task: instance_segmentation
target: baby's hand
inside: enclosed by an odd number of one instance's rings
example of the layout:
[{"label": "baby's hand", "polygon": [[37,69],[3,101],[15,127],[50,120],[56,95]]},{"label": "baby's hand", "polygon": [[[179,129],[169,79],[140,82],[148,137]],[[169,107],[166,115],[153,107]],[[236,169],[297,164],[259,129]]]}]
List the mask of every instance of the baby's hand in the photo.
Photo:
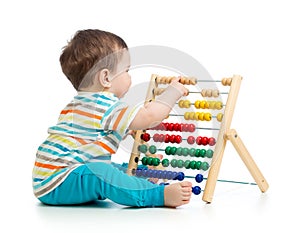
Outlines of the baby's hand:
[{"label": "baby's hand", "polygon": [[182,77],[178,76],[180,77],[173,78],[170,84],[170,85],[178,90],[182,93],[182,96],[187,96],[188,94],[188,90],[184,85],[180,83],[180,78]]}]

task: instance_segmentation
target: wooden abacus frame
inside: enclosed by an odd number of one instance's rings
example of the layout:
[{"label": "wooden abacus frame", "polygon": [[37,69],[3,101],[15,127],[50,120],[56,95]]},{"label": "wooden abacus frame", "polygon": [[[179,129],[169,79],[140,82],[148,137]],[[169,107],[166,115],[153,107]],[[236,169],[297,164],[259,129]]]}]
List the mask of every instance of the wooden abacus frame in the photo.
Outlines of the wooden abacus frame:
[{"label": "wooden abacus frame", "polygon": [[[212,202],[213,197],[225,149],[227,141],[230,141],[236,150],[260,189],[262,192],[266,192],[269,186],[266,180],[253,159],[247,149],[242,140],[237,133],[236,130],[230,128],[237,99],[242,79],[242,77],[238,75],[233,75],[233,78],[222,79],[222,84],[230,86],[230,87],[221,124],[220,129],[215,147],[214,154],[212,159],[211,166],[209,170],[205,187],[202,198],[202,200],[208,203]],[[141,135],[144,131],[140,130],[136,132],[135,139],[128,167],[127,174],[132,174],[131,171],[136,168],[139,160],[140,154],[138,147],[141,143]],[[146,97],[145,104],[155,99],[155,92],[158,88],[158,84],[157,80],[160,76],[152,74]],[[184,78],[186,82],[190,79],[190,83],[183,83],[186,84],[195,84],[195,78]],[[166,83],[170,82],[172,78],[164,79]]]}]

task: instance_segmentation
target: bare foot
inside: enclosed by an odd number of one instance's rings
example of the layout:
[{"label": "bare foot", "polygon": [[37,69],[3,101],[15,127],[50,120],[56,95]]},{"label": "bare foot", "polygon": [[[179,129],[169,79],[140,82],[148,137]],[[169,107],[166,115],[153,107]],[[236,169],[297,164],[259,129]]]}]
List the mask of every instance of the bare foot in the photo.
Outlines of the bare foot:
[{"label": "bare foot", "polygon": [[179,182],[171,184],[166,186],[164,190],[164,205],[168,207],[176,207],[189,203],[191,197],[192,191],[192,183],[188,181],[182,181],[184,182]]}]

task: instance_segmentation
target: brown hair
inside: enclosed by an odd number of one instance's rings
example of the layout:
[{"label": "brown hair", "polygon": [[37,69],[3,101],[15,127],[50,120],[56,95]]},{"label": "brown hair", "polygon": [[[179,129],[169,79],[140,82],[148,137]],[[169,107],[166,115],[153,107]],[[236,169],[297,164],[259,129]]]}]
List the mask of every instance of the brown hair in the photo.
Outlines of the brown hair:
[{"label": "brown hair", "polygon": [[[77,31],[69,43],[63,49],[62,53],[60,57],[60,62],[63,72],[67,77],[70,81],[76,90],[79,90],[79,87],[83,87],[91,84],[92,80],[82,82],[84,78],[87,73],[99,60],[103,59],[117,51],[121,49],[128,49],[128,48],[124,40],[118,36],[112,33],[95,29],[89,29]],[[114,69],[117,64],[111,64],[111,62],[105,62],[104,65],[109,67],[102,67],[110,70]]]}]

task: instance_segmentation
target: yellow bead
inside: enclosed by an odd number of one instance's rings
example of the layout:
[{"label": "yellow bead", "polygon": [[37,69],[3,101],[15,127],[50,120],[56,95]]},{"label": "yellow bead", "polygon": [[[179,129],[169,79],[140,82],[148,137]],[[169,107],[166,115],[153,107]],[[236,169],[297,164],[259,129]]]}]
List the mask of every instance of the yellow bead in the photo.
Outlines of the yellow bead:
[{"label": "yellow bead", "polygon": [[209,109],[214,109],[215,107],[215,101],[209,101]]},{"label": "yellow bead", "polygon": [[185,120],[189,120],[189,112],[185,112],[184,117]]},{"label": "yellow bead", "polygon": [[189,108],[190,106],[190,101],[189,100],[185,100],[183,105],[184,105],[185,108]]},{"label": "yellow bead", "polygon": [[205,102],[207,101],[201,101],[200,104],[200,108],[203,109],[205,108]]},{"label": "yellow bead", "polygon": [[205,103],[204,107],[205,109],[209,109],[209,104],[206,100]]},{"label": "yellow bead", "polygon": [[180,100],[178,104],[180,108],[183,108],[184,100]]},{"label": "yellow bead", "polygon": [[217,119],[220,123],[222,121],[223,115],[222,113],[218,113],[217,115]]},{"label": "yellow bead", "polygon": [[206,121],[210,121],[211,119],[211,114],[210,113],[206,113],[204,114],[204,118]]},{"label": "yellow bead", "polygon": [[199,112],[198,120],[199,120],[203,121],[204,119],[204,113],[203,112]]},{"label": "yellow bead", "polygon": [[190,112],[189,114],[189,118],[190,120],[194,120],[195,114],[194,112]]},{"label": "yellow bead", "polygon": [[199,109],[200,107],[201,100],[200,102],[200,100],[196,100],[194,104],[195,106],[195,108]]},{"label": "yellow bead", "polygon": [[217,110],[221,110],[223,107],[223,105],[221,101],[217,101],[215,107]]}]

